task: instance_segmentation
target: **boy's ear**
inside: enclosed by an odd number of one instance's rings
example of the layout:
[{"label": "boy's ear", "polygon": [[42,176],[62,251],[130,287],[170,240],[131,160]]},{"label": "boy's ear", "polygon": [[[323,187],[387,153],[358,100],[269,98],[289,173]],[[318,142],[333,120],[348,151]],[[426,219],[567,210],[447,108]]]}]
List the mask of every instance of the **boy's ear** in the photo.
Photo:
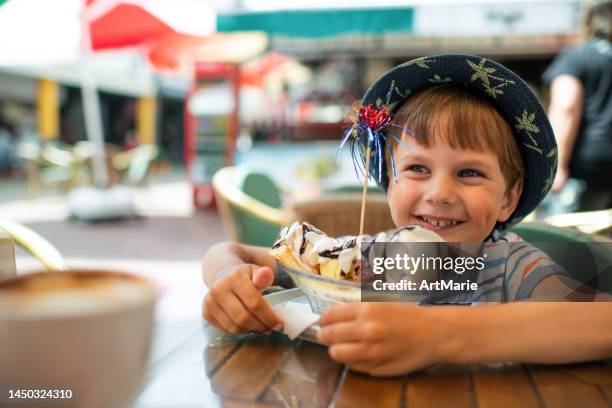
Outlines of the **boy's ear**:
[{"label": "boy's ear", "polygon": [[503,222],[507,221],[515,210],[517,206],[522,193],[523,184],[521,179],[515,183],[515,184],[505,195],[503,200],[503,204],[500,210],[498,218],[498,222]]}]

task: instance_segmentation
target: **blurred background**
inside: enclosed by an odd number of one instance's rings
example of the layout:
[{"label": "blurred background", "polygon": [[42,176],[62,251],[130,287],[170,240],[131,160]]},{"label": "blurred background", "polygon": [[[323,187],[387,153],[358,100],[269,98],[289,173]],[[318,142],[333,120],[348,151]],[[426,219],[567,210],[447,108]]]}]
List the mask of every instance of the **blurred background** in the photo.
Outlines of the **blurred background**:
[{"label": "blurred background", "polygon": [[[359,192],[359,182],[347,152],[336,150],[344,127],[343,118],[373,80],[393,66],[411,58],[438,53],[472,53],[495,59],[520,74],[547,105],[549,92],[540,77],[559,52],[579,42],[579,25],[588,2],[577,0],[502,1],[466,0],[351,0],[279,1],[229,0],[0,0],[0,217],[19,222],[47,238],[72,265],[115,266],[167,276],[171,270],[185,268],[196,281],[199,261],[209,246],[226,238],[269,246],[280,226],[315,208],[318,213],[327,211],[326,207],[313,207],[313,200],[326,194]],[[575,209],[575,189],[553,203],[565,203],[558,212]],[[19,249],[17,266],[34,267],[37,261]],[[611,222],[609,217],[582,232],[597,232]]]}]

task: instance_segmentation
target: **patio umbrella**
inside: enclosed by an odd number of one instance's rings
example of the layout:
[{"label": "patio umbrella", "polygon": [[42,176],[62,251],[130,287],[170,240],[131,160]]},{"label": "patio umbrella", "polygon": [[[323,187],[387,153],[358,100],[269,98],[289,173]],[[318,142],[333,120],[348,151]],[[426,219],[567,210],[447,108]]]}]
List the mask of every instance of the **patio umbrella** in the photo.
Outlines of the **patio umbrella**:
[{"label": "patio umbrella", "polygon": [[278,88],[283,86],[283,84],[294,85],[300,84],[309,80],[312,76],[311,70],[304,65],[285,55],[274,52],[270,52],[244,63],[240,70],[240,86],[248,85],[253,86],[264,87],[267,82],[274,81],[278,83],[273,87]]},{"label": "patio umbrella", "polygon": [[241,63],[263,53],[268,45],[268,38],[265,34],[257,32],[249,33],[235,33],[213,34],[206,37],[199,37],[181,34],[166,35],[152,44],[148,51],[148,58],[152,65],[158,69],[163,70],[193,72],[193,68],[196,61],[217,61]]},{"label": "patio umbrella", "polygon": [[88,12],[92,46],[93,51],[126,47],[137,47],[146,55],[154,68],[164,71],[180,71],[192,73],[194,61],[207,60],[241,62],[261,53],[265,50],[268,44],[267,36],[261,33],[245,33],[215,34],[215,12],[206,1],[188,0],[136,0],[89,0]]},{"label": "patio umbrella", "polygon": [[149,46],[158,40],[166,36],[179,34],[196,37],[204,37],[215,32],[215,12],[207,2],[195,0],[87,0],[87,11],[92,49],[97,50],[135,46]]}]

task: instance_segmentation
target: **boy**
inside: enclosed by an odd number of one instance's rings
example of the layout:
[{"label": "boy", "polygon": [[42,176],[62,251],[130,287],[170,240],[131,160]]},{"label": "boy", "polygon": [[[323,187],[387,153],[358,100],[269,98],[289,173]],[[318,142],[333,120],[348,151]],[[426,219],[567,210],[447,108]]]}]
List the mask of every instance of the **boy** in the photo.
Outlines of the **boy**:
[{"label": "boy", "polygon": [[[483,242],[494,250],[500,242],[519,241],[518,236],[502,233],[534,209],[549,189],[556,172],[556,147],[550,125],[537,98],[520,78],[503,66],[479,57],[464,55],[440,55],[410,61],[392,69],[376,81],[362,98],[362,105],[387,106],[393,115],[393,122],[403,128],[400,143],[392,146],[392,156],[379,165],[371,165],[371,174],[386,191],[395,225],[417,224],[435,231],[449,242]],[[361,303],[335,306],[321,316],[318,339],[329,346],[330,357],[356,370],[374,375],[393,375],[408,372],[440,362],[466,363],[495,361],[570,362],[612,355],[612,315],[606,303],[513,303],[470,308],[455,306],[437,308],[395,303]],[[210,290],[204,305],[204,316],[216,327],[232,333],[278,330],[283,324],[262,298],[260,291],[273,283],[275,262],[266,249],[224,242],[211,248],[203,262],[204,279]],[[491,274],[480,282],[490,284],[484,300],[504,301],[545,295],[552,281],[558,281],[563,274],[546,255],[525,243],[519,246],[519,253],[503,253],[496,259],[501,272]]]}]

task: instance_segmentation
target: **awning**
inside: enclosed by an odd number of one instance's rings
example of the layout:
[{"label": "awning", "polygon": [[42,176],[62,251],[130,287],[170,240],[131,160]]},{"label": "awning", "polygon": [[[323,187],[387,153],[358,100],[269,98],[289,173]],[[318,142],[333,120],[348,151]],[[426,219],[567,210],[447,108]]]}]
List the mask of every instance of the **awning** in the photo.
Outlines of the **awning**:
[{"label": "awning", "polygon": [[413,29],[414,12],[412,7],[392,7],[388,8],[331,9],[302,10],[286,10],[259,12],[238,12],[217,15],[217,31],[221,32],[240,31],[263,31],[271,35],[291,37],[318,38],[358,34],[363,35],[389,33],[410,33]]},{"label": "awning", "polygon": [[347,6],[348,1],[334,0],[302,1],[297,4],[280,0],[273,2],[275,9],[266,2],[244,0],[243,8],[221,13],[217,15],[217,31],[239,31],[260,30],[271,36],[269,49],[302,59],[318,59],[341,53],[382,57],[400,57],[449,52],[468,52],[491,55],[504,55],[529,54],[552,55],[573,41],[575,28],[580,19],[581,0],[512,0],[508,1],[456,0],[408,0],[400,4],[389,4],[394,0],[378,0],[382,5],[378,7],[370,4],[369,0],[353,0],[354,6]]},{"label": "awning", "polygon": [[80,87],[82,83],[82,73],[85,68],[95,77],[96,85],[99,90],[116,94],[136,97],[154,95],[156,91],[156,74],[147,63],[146,58],[138,50],[132,49],[99,52],[65,64],[13,67],[0,67],[0,72],[28,78],[47,78],[57,81],[61,84]]}]

